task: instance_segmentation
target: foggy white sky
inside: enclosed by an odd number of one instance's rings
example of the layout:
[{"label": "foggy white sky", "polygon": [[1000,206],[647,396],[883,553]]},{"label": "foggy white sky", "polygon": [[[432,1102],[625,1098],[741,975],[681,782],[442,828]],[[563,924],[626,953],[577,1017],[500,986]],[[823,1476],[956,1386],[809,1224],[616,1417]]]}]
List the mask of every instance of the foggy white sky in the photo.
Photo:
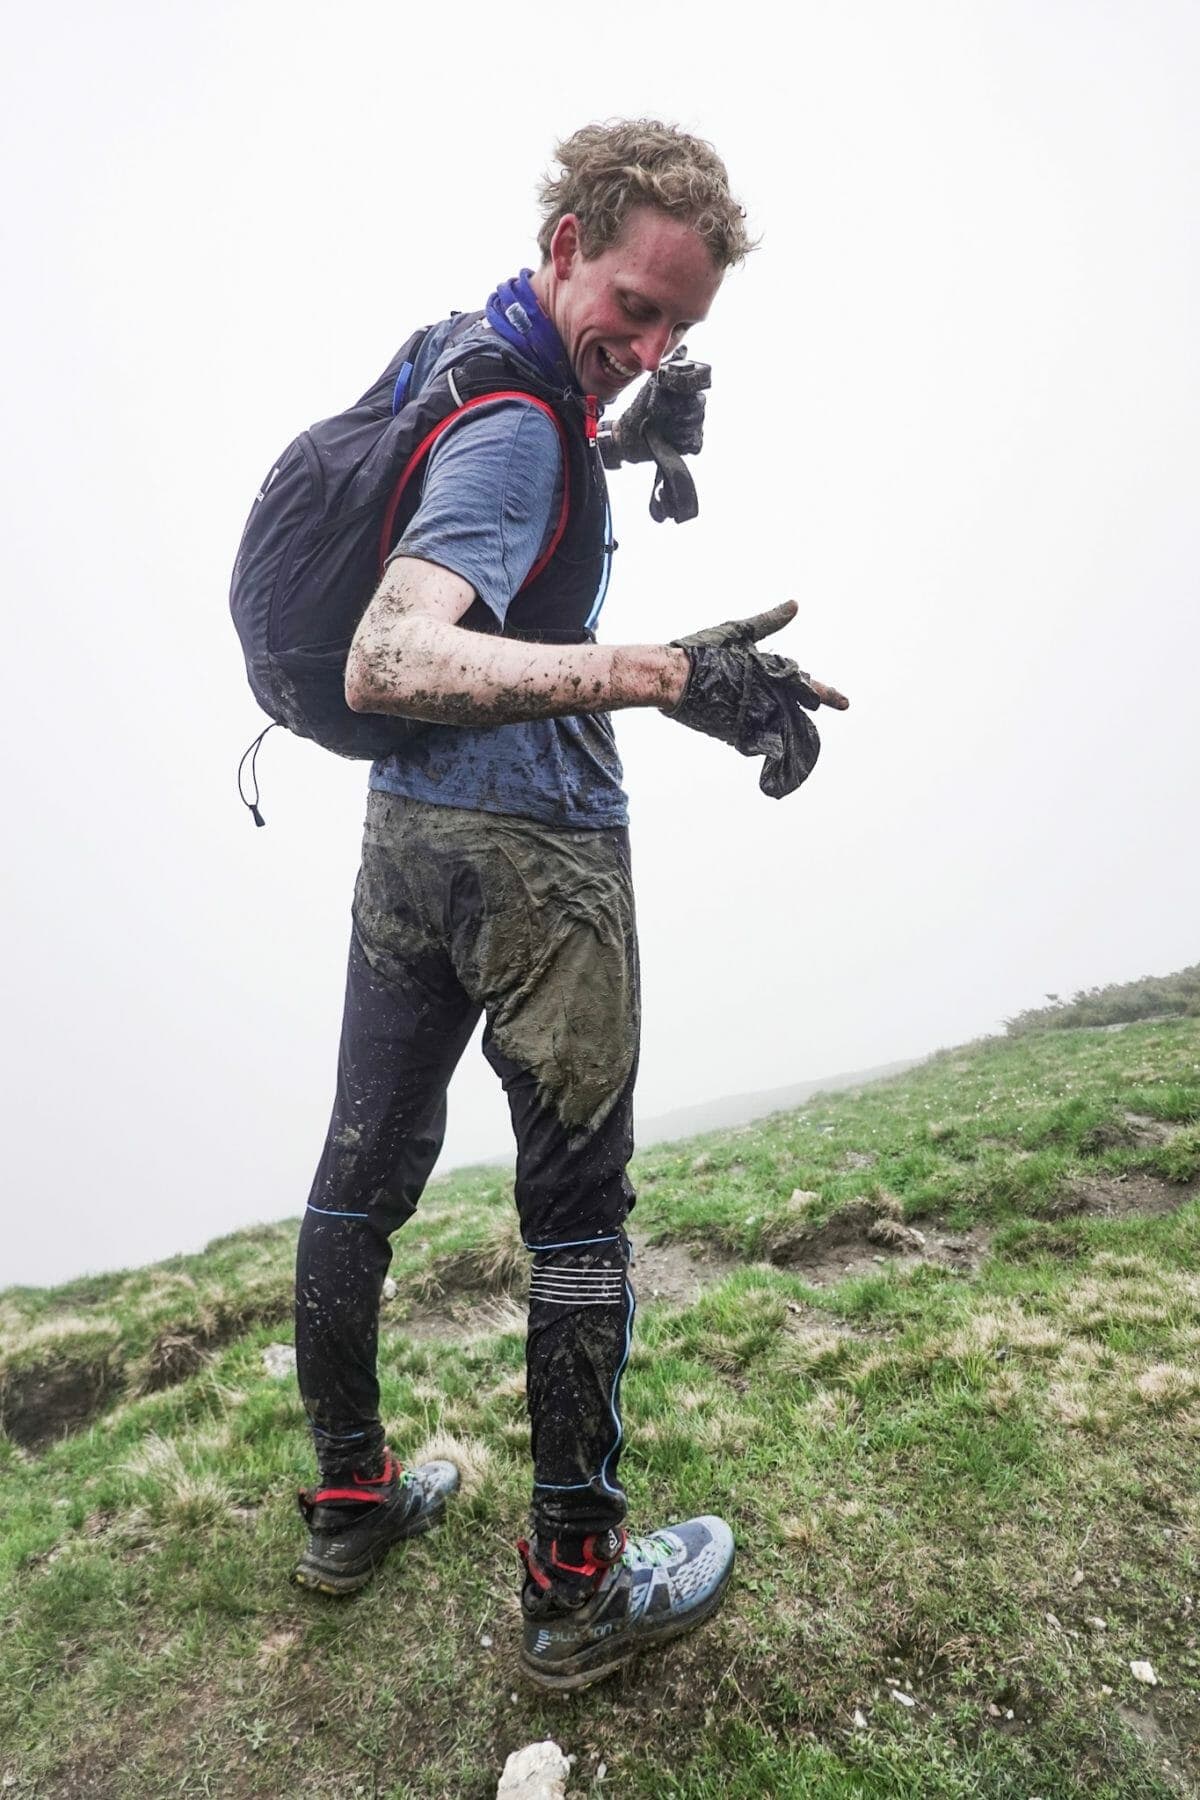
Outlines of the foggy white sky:
[{"label": "foggy white sky", "polygon": [[[279,448],[301,428],[356,398],[415,324],[481,303],[497,279],[536,259],[534,185],[558,137],[590,118],[650,112],[714,140],[764,244],[727,285],[691,348],[715,366],[697,524],[651,525],[643,469],[613,478],[619,551],[603,627],[608,640],[657,640],[794,595],[802,612],[780,645],[853,699],[845,717],[820,716],[825,754],[806,789],[780,804],[759,795],[754,764],[651,713],[618,720],[632,807],[647,1002],[641,1113],[917,1054],[988,1031],[1043,995],[1197,960],[1197,612],[1199,11],[1184,0],[921,0],[727,8],[456,9],[450,34],[430,11],[369,3],[120,4],[29,9],[7,32],[1,129],[6,153],[3,473],[7,597],[6,1230],[0,1281],[49,1281],[197,1247],[220,1231],[301,1211],[329,1111],[365,771],[274,732],[260,760],[268,830],[255,832],[234,791],[237,756],[259,727],[227,612],[228,575],[250,498]],[[451,1160],[504,1149],[508,1121],[490,1073],[472,1050],[451,1093]]]}]

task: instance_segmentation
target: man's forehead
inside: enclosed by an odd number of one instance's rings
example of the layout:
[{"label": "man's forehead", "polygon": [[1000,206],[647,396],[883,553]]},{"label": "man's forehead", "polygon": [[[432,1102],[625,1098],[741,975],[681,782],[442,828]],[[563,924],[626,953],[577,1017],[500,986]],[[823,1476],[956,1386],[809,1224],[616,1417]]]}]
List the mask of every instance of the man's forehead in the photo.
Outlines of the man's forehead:
[{"label": "man's forehead", "polygon": [[657,209],[645,206],[634,209],[608,253],[609,266],[616,281],[623,281],[648,298],[666,301],[684,287],[705,310],[722,282],[724,272],[716,267],[704,239],[690,224]]}]

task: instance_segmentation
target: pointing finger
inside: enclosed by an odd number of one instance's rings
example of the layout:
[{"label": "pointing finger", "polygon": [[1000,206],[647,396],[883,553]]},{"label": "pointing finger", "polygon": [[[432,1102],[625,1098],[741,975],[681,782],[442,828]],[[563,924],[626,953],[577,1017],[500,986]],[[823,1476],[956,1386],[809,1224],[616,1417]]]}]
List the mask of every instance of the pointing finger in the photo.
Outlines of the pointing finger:
[{"label": "pointing finger", "polygon": [[849,700],[834,688],[818,681],[804,674],[803,679],[816,697],[817,702],[838,710],[848,710]]},{"label": "pointing finger", "polygon": [[784,628],[796,615],[799,605],[793,600],[787,600],[759,614],[740,622],[739,642],[754,642],[773,634]]}]

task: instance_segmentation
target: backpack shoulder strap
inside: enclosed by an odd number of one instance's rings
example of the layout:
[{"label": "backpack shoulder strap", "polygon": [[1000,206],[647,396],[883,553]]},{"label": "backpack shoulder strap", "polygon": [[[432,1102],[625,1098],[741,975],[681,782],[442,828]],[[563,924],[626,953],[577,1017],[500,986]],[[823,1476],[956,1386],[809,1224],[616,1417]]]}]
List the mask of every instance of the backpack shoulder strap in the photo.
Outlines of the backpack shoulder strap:
[{"label": "backpack shoulder strap", "polygon": [[562,496],[557,519],[549,542],[522,585],[526,585],[540,575],[557,549],[567,525],[570,506],[570,457],[565,428],[554,408],[544,399],[524,389],[493,388],[462,401],[453,380],[453,369],[447,375],[451,391],[458,404],[430,429],[410,454],[391,495],[382,521],[379,549],[379,570],[382,574],[391,543],[397,513],[407,486],[444,432],[472,411],[500,400],[516,400],[535,407],[551,420],[558,436],[563,468]]}]

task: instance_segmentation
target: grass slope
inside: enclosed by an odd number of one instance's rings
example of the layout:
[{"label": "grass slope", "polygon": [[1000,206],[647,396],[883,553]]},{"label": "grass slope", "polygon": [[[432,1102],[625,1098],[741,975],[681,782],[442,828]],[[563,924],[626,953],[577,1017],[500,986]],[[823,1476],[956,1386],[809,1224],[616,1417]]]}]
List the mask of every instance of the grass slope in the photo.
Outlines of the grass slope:
[{"label": "grass slope", "polygon": [[[489,1796],[509,1750],[548,1734],[576,1756],[570,1796],[805,1796],[809,1800],[1156,1800],[1200,1792],[1197,1449],[1200,1436],[1200,1019],[1183,1018],[1124,1029],[1031,1032],[950,1052],[889,1084],[812,1100],[799,1112],[641,1157],[634,1228],[647,1268],[717,1273],[700,1294],[645,1300],[625,1390],[627,1483],[634,1522],[649,1526],[702,1509],[729,1517],[740,1543],[734,1589],[714,1624],[587,1695],[552,1702],[519,1686],[515,1561],[528,1481],[520,1293],[524,1260],[496,1171],[463,1172],[436,1184],[397,1244],[381,1357],[385,1412],[403,1454],[456,1445],[468,1490],[442,1533],[394,1553],[375,1585],[350,1602],[322,1601],[287,1584],[299,1537],[290,1490],[311,1477],[294,1380],[265,1372],[263,1347],[285,1340],[294,1224],[253,1231],[150,1269],[0,1297],[0,1792],[17,1796]],[[1159,1681],[1149,1688],[1130,1669],[1145,1660]]]}]

